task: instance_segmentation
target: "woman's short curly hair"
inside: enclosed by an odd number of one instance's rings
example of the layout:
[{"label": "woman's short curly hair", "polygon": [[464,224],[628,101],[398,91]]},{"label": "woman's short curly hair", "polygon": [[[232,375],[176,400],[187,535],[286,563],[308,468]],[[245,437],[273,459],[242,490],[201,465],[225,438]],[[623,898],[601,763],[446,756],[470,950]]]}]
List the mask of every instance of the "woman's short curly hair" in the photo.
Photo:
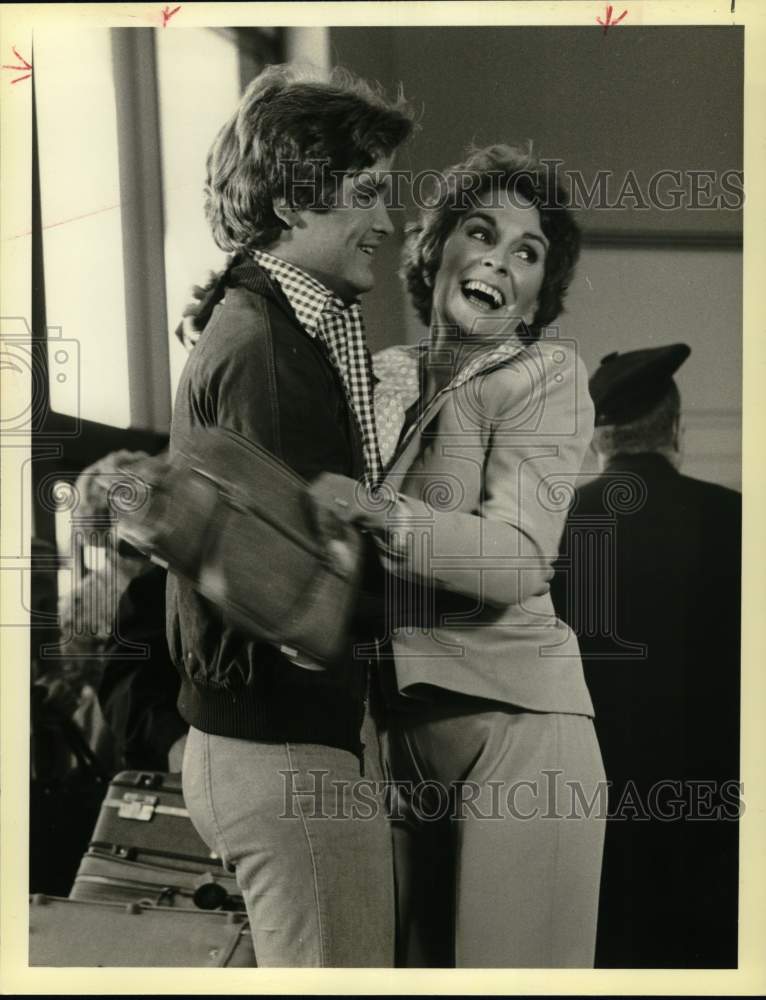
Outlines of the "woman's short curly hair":
[{"label": "woman's short curly hair", "polygon": [[532,156],[529,148],[499,144],[468,151],[466,161],[448,168],[440,174],[433,193],[418,222],[408,228],[401,272],[418,315],[425,325],[430,324],[434,282],[440,266],[444,244],[462,216],[474,206],[491,204],[487,197],[503,190],[532,202],[539,211],[541,227],[550,244],[546,257],[544,275],[536,312],[528,333],[530,340],[539,337],[542,328],[553,321],[562,311],[565,293],[572,278],[580,247],[580,232],[554,174]]},{"label": "woman's short curly hair", "polygon": [[249,84],[235,112],[218,133],[208,154],[204,209],[215,240],[221,249],[230,252],[272,245],[285,227],[274,212],[274,200],[283,199],[292,206],[324,211],[333,205],[332,196],[346,172],[366,169],[390,154],[411,134],[414,116],[401,93],[396,101],[389,101],[379,87],[370,85],[339,68],[324,78],[315,70],[285,65],[270,65]]}]

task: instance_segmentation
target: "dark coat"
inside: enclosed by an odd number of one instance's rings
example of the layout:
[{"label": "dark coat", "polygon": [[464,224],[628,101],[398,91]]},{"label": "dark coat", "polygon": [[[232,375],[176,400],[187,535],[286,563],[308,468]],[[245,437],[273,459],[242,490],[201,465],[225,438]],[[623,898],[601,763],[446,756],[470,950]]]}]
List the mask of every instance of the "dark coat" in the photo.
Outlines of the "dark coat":
[{"label": "dark coat", "polygon": [[558,613],[578,634],[607,776],[611,783],[596,964],[611,967],[727,966],[736,963],[737,833],[739,754],[739,687],[741,496],[736,491],[681,475],[660,454],[618,456],[603,473],[578,491],[567,524],[552,590]]},{"label": "dark coat", "polygon": [[[188,729],[176,708],[180,679],[169,655],[165,633],[164,597],[166,584],[166,571],[158,566],[151,566],[144,572],[133,578],[119,600],[114,634],[110,638],[103,655],[104,668],[98,690],[98,700],[114,741],[114,770],[168,770],[168,750]],[[145,647],[143,654],[138,645]]]},{"label": "dark coat", "polygon": [[[171,455],[178,439],[201,427],[225,427],[268,449],[307,481],[326,471],[357,478],[365,471],[361,439],[341,382],[322,343],[303,330],[283,293],[253,261],[243,261],[228,269],[211,316],[182,373],[175,402],[170,441]],[[178,708],[187,723],[206,732],[241,739],[319,743],[359,752],[368,663],[355,658],[355,641],[373,638],[372,623],[356,620],[357,636],[349,636],[347,654],[329,671],[309,671],[288,661],[276,648],[244,632],[182,578],[169,573],[167,596],[167,634],[171,655],[182,676]],[[276,574],[281,569],[264,563],[257,552],[251,553],[253,573]]]}]

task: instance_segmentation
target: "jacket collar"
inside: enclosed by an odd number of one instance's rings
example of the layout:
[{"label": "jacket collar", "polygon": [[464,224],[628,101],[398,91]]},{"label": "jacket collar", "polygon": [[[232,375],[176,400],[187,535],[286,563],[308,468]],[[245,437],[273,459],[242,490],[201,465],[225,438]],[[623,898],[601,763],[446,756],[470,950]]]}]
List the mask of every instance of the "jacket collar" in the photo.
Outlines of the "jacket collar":
[{"label": "jacket collar", "polygon": [[281,308],[293,322],[300,326],[299,320],[288,299],[280,287],[260,265],[248,255],[236,257],[229,269],[227,284],[245,288],[268,299]]},{"label": "jacket collar", "polygon": [[623,453],[615,455],[607,462],[606,471],[652,471],[658,474],[671,475],[681,475],[668,458],[658,452],[642,452],[640,453]]},{"label": "jacket collar", "polygon": [[[427,402],[401,441],[388,467],[388,473],[395,471],[399,472],[408,469],[418,452],[422,436],[439,412],[450,395],[471,379],[505,366],[528,347],[518,339],[513,338],[468,363],[449,383]],[[421,373],[424,349],[412,351]],[[422,388],[423,380],[421,376],[419,382]],[[412,400],[411,406],[417,401]]]}]

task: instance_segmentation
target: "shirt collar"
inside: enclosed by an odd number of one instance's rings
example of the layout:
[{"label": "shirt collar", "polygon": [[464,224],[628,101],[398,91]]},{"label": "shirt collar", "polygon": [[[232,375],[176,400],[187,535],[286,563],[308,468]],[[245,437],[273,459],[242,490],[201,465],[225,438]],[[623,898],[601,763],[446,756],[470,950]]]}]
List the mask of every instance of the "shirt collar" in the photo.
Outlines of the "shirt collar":
[{"label": "shirt collar", "polygon": [[302,269],[263,250],[255,250],[253,255],[255,260],[279,285],[301,324],[312,337],[317,336],[321,315],[328,310],[346,310],[359,308],[358,299],[351,303],[345,303],[340,297],[324,284]]}]

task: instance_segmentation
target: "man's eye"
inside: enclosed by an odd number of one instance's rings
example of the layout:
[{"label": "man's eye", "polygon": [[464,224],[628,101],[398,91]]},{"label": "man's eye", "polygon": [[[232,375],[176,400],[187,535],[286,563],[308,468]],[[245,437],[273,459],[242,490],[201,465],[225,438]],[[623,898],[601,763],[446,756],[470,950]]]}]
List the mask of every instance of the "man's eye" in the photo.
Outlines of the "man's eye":
[{"label": "man's eye", "polygon": [[357,180],[353,187],[353,198],[354,204],[360,207],[368,207],[374,204],[378,196],[377,188],[370,178],[366,178],[362,180]]}]

